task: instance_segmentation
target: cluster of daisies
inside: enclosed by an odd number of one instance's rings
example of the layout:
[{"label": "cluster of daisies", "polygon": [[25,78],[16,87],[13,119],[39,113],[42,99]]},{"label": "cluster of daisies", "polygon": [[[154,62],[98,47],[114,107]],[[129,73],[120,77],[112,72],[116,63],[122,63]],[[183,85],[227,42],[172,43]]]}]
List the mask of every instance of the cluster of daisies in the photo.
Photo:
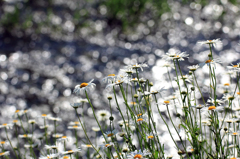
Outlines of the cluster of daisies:
[{"label": "cluster of daisies", "polygon": [[[91,92],[96,86],[93,79],[87,83],[83,83],[76,85],[73,91],[76,96],[76,100],[68,105],[76,114],[76,120],[68,123],[67,130],[74,132],[71,136],[66,133],[59,133],[57,127],[63,119],[55,117],[48,114],[43,114],[34,119],[29,118],[29,113],[32,110],[16,110],[12,122],[0,125],[0,129],[5,131],[6,139],[1,141],[1,151],[0,156],[7,158],[14,156],[14,158],[38,158],[42,159],[57,158],[63,159],[74,158],[97,158],[108,159],[112,158],[125,159],[142,159],[147,158],[151,159],[180,158],[218,158],[235,159],[240,157],[240,142],[239,138],[240,130],[240,85],[239,81],[240,75],[240,63],[232,64],[226,68],[229,79],[228,83],[219,84],[219,80],[216,71],[221,62],[218,58],[214,58],[213,47],[222,43],[219,39],[198,42],[201,44],[208,45],[210,52],[205,62],[186,67],[190,70],[186,75],[181,69],[180,63],[190,56],[186,52],[171,51],[165,54],[162,58],[165,62],[162,66],[167,68],[167,78],[165,84],[161,84],[158,88],[148,79],[144,78],[142,71],[149,66],[146,64],[139,64],[129,65],[120,70],[118,74],[110,74],[102,80],[105,85],[106,100],[109,106],[104,110],[100,110],[92,104],[91,96]],[[202,76],[208,80],[204,82],[198,79],[198,72],[205,68],[209,71]],[[79,111],[84,108],[85,104],[92,111],[88,117]]]}]

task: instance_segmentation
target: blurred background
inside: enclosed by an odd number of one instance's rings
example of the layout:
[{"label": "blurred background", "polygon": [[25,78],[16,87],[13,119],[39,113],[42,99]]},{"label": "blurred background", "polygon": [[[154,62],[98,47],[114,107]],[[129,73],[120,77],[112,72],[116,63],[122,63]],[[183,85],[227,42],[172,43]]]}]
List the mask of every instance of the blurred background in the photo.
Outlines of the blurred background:
[{"label": "blurred background", "polygon": [[36,116],[42,113],[50,113],[63,118],[71,118],[65,111],[72,111],[70,104],[70,98],[75,85],[95,79],[94,81],[97,85],[97,89],[93,91],[91,97],[96,108],[105,108],[106,99],[99,103],[100,97],[106,98],[102,92],[105,87],[101,82],[102,78],[112,73],[117,74],[120,68],[126,65],[138,63],[147,63],[149,66],[141,77],[149,77],[152,82],[167,79],[166,72],[160,67],[162,63],[161,56],[173,48],[182,52],[187,52],[191,56],[182,64],[183,68],[187,73],[187,66],[205,61],[209,52],[208,47],[197,44],[198,41],[210,40],[220,38],[223,44],[214,48],[215,57],[221,58],[223,67],[239,61],[240,44],[238,46],[240,31],[240,17],[239,10],[240,2],[236,0],[199,0],[193,1],[185,0],[73,0],[0,0],[0,7],[0,98],[2,122],[6,122],[17,109],[25,109],[30,108],[34,110],[31,115]]}]

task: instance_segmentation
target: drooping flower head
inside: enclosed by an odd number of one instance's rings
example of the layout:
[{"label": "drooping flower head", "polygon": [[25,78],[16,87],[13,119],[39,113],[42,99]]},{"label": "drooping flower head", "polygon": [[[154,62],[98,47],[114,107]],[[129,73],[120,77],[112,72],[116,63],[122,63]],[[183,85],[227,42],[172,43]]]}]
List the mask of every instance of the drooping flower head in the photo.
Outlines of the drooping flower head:
[{"label": "drooping flower head", "polygon": [[94,80],[93,78],[90,82],[86,83],[81,83],[80,85],[76,85],[74,91],[74,93],[79,94],[82,92],[88,91],[96,86],[96,84],[92,83]]}]

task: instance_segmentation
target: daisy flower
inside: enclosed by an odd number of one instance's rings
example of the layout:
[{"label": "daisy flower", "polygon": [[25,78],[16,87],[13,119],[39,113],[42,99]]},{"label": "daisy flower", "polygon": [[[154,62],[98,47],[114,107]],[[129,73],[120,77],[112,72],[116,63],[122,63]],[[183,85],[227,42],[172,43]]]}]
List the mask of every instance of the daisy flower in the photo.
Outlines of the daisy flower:
[{"label": "daisy flower", "polygon": [[114,143],[112,142],[109,143],[98,145],[103,148],[108,148],[114,145]]},{"label": "daisy flower", "polygon": [[55,158],[59,156],[59,154],[49,154],[51,155],[41,156],[40,155],[39,159],[51,159]]},{"label": "daisy flower", "polygon": [[60,138],[64,135],[63,134],[58,133],[51,135],[55,138]]},{"label": "daisy flower", "polygon": [[143,67],[148,67],[148,65],[146,64],[140,64],[136,63],[135,65],[128,65],[127,68],[137,69],[140,68],[141,70],[142,71],[143,71]]},{"label": "daisy flower", "polygon": [[184,61],[184,58],[188,58],[189,54],[184,53],[186,52],[181,52],[174,51],[167,53],[165,53],[167,54],[162,56],[164,60],[168,60],[167,61],[171,60],[175,60],[176,59],[180,61]]},{"label": "daisy flower", "polygon": [[193,72],[196,71],[197,68],[198,70],[199,66],[200,65],[191,65],[193,66],[188,66],[188,69]]},{"label": "daisy flower", "polygon": [[189,80],[192,80],[191,76],[187,75],[183,75],[182,77],[181,75],[179,76],[177,77],[179,78],[175,77],[174,78],[175,80],[179,79],[184,81],[184,80],[190,83],[192,82]]},{"label": "daisy flower", "polygon": [[232,95],[228,94],[224,94],[224,96],[222,98],[226,101],[230,101],[234,99],[235,97]]},{"label": "daisy flower", "polygon": [[[138,116],[137,114],[136,119],[137,124],[141,124],[146,121],[147,121],[148,117],[146,114],[145,114]],[[131,123],[133,123],[132,121]]]},{"label": "daisy flower", "polygon": [[32,138],[32,134],[22,134],[24,135],[19,135],[20,138]]},{"label": "daisy flower", "polygon": [[77,130],[82,129],[82,127],[78,125],[74,125],[72,126],[68,126],[68,129],[73,129]]},{"label": "daisy flower", "polygon": [[81,147],[84,148],[93,148],[93,145],[89,144],[82,144]]},{"label": "daisy flower", "polygon": [[101,121],[103,121],[108,120],[110,116],[110,112],[106,110],[99,110],[96,114],[97,118]]},{"label": "daisy flower", "polygon": [[132,151],[128,156],[127,154],[127,158],[134,159],[141,159],[145,156],[152,154],[150,153],[145,150],[143,152],[140,150],[137,151],[136,149],[133,153]]},{"label": "daisy flower", "polygon": [[81,150],[81,148],[78,148],[76,149],[65,151],[62,152],[61,155],[70,155],[76,152],[80,152]]},{"label": "daisy flower", "polygon": [[90,82],[86,83],[81,83],[80,85],[76,85],[74,91],[72,91],[76,94],[80,94],[82,92],[88,91],[96,86],[96,84],[92,83],[94,80],[93,78]]},{"label": "daisy flower", "polygon": [[204,62],[199,64],[200,67],[202,67],[206,65],[209,66],[210,65],[216,67],[216,63],[221,63],[221,60],[219,59],[215,59],[211,60],[207,60]]},{"label": "daisy flower", "polygon": [[7,156],[11,153],[8,151],[4,151],[6,152],[0,152],[0,156]]},{"label": "daisy flower", "polygon": [[0,124],[0,128],[12,129],[13,125],[12,123],[9,124],[5,123],[1,125]]},{"label": "daisy flower", "polygon": [[24,147],[27,148],[34,148],[38,147],[38,144],[36,143],[34,144],[24,144]]},{"label": "daisy flower", "polygon": [[113,137],[119,132],[115,129],[112,131],[108,131],[103,134],[105,137]]},{"label": "daisy flower", "polygon": [[50,117],[47,119],[54,121],[62,121],[62,119],[60,118],[54,117]]},{"label": "daisy flower", "polygon": [[16,110],[13,116],[15,117],[13,118],[17,118],[23,115],[24,113],[24,111],[22,110]]},{"label": "daisy flower", "polygon": [[111,83],[115,82],[115,81],[117,77],[115,74],[109,74],[108,76],[102,79],[102,82],[107,83]]},{"label": "daisy flower", "polygon": [[62,136],[62,137],[57,139],[58,142],[68,141],[69,139],[70,138],[66,136]]},{"label": "daisy flower", "polygon": [[221,44],[223,43],[219,40],[221,39],[212,39],[214,40],[209,40],[197,42],[202,45],[205,44],[213,44],[215,46],[217,44]]},{"label": "daisy flower", "polygon": [[150,140],[155,139],[153,138],[157,135],[155,133],[151,132],[150,133],[146,133],[146,138]]},{"label": "daisy flower", "polygon": [[56,145],[45,145],[45,149],[49,150],[58,149],[58,146]]},{"label": "daisy flower", "polygon": [[164,63],[160,65],[160,67],[164,67],[168,68],[173,69],[175,68],[173,63],[168,62],[170,61],[165,61]]},{"label": "daisy flower", "polygon": [[132,85],[130,81],[132,81],[126,76],[118,76],[115,81],[114,83],[110,84],[109,83],[106,87],[106,89],[109,89],[113,87],[113,86],[117,86],[123,83],[129,83],[127,84]]},{"label": "daisy flower", "polygon": [[[224,101],[220,99],[216,99],[216,104],[220,105],[224,103]],[[214,104],[215,102],[215,100],[214,99],[210,97],[207,101],[209,103]]]}]

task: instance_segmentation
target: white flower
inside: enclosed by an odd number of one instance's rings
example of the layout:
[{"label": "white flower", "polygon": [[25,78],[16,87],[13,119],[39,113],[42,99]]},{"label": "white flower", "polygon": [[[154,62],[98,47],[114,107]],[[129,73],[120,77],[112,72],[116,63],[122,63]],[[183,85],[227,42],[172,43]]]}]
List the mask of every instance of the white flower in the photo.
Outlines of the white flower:
[{"label": "white flower", "polygon": [[141,70],[142,71],[143,71],[143,67],[148,67],[148,65],[146,64],[137,64],[137,63],[134,65],[128,65],[127,67],[129,68],[136,69],[140,68]]},{"label": "white flower", "polygon": [[145,150],[143,152],[140,150],[137,151],[136,149],[133,153],[132,151],[128,156],[127,154],[127,158],[134,159],[142,159],[144,156],[152,154],[150,153]]},{"label": "white flower", "polygon": [[82,129],[82,127],[78,125],[74,125],[72,126],[68,126],[68,129],[76,129],[77,130]]},{"label": "white flower", "polygon": [[178,78],[176,77],[174,77],[175,80],[179,79],[184,81],[184,80],[190,83],[192,82],[189,80],[193,80],[190,78],[192,77],[188,75],[184,75],[182,76],[178,76]]},{"label": "white flower", "polygon": [[59,154],[49,154],[51,155],[41,156],[40,155],[39,159],[51,159],[55,158],[59,156]]},{"label": "white flower", "polygon": [[[215,104],[215,100],[214,99],[210,97],[207,101],[208,103]],[[223,102],[224,104],[224,101],[219,99],[216,99],[216,104],[221,105]]]},{"label": "white flower", "polygon": [[79,94],[82,92],[88,91],[96,86],[94,83],[91,83],[95,80],[93,78],[90,82],[86,83],[81,83],[80,85],[76,85],[74,91],[74,93]]},{"label": "white flower", "polygon": [[117,77],[115,74],[110,74],[106,77],[102,79],[104,80],[101,80],[105,83],[111,83],[115,82],[115,81]]},{"label": "white flower", "polygon": [[221,39],[212,39],[214,40],[201,41],[197,43],[200,43],[201,45],[206,44],[213,44],[215,46],[217,44],[221,44],[223,43],[219,40]]},{"label": "white flower", "polygon": [[24,135],[19,135],[20,138],[32,138],[32,134],[22,134]]},{"label": "white flower", "polygon": [[54,121],[62,121],[62,119],[60,118],[50,117],[47,119]]},{"label": "white flower", "polygon": [[11,124],[3,123],[5,124],[0,125],[0,128],[12,129],[13,125],[14,124],[9,123]]},{"label": "white flower", "polygon": [[58,149],[58,146],[56,145],[45,145],[45,147],[47,150]]},{"label": "white flower", "polygon": [[204,62],[199,64],[200,67],[203,67],[205,65],[209,66],[210,64],[212,68],[212,66],[216,67],[216,63],[221,63],[221,60],[219,59],[214,59],[212,60],[207,60]]},{"label": "white flower", "polygon": [[72,154],[76,152],[80,152],[82,150],[79,148],[75,149],[62,152],[61,155]]},{"label": "white flower", "polygon": [[108,137],[114,137],[118,132],[115,128],[114,130],[105,132],[103,135],[107,138]]},{"label": "white flower", "polygon": [[[141,115],[143,114],[139,114],[135,116],[136,120],[137,125],[138,124],[141,124],[146,121],[147,121],[148,117],[146,114]],[[132,125],[135,125],[135,122],[134,121],[130,121],[131,126]]]},{"label": "white flower", "polygon": [[110,115],[109,111],[105,110],[99,110],[96,114],[96,115],[98,119],[98,120],[102,121],[109,120],[107,119],[111,116]]},{"label": "white flower", "polygon": [[103,148],[108,148],[114,145],[114,143],[113,142],[109,142],[109,143],[98,145]]},{"label": "white flower", "polygon": [[167,53],[165,53],[167,54],[162,56],[164,60],[170,61],[168,60],[173,60],[177,59],[179,61],[184,61],[184,58],[188,58],[189,54],[184,53],[186,52],[181,52],[174,51]]},{"label": "white flower", "polygon": [[231,64],[231,66],[227,66],[228,69],[238,70],[240,67],[240,61],[239,63],[235,64],[237,65]]},{"label": "white flower", "polygon": [[165,61],[164,63],[159,66],[161,67],[165,67],[174,69],[174,64],[169,62],[170,61]]},{"label": "white flower", "polygon": [[158,136],[154,133],[152,132],[148,133],[146,133],[146,138],[150,140],[154,139],[154,137]]},{"label": "white flower", "polygon": [[150,91],[151,94],[155,94],[160,93],[165,91],[167,90],[163,88],[166,86],[162,86],[162,87],[157,88],[159,89],[154,89]]},{"label": "white flower", "polygon": [[193,66],[188,66],[189,69],[191,69],[189,70],[193,72],[197,70],[196,69],[200,68],[199,67],[199,65],[191,65]]},{"label": "white flower", "polygon": [[106,87],[106,89],[109,89],[113,87],[114,86],[119,85],[123,83],[129,83],[127,84],[131,85],[130,79],[126,76],[118,76],[115,82],[111,84],[108,84]]},{"label": "white flower", "polygon": [[10,154],[10,152],[8,151],[4,151],[6,152],[0,152],[0,156],[6,156]]}]

